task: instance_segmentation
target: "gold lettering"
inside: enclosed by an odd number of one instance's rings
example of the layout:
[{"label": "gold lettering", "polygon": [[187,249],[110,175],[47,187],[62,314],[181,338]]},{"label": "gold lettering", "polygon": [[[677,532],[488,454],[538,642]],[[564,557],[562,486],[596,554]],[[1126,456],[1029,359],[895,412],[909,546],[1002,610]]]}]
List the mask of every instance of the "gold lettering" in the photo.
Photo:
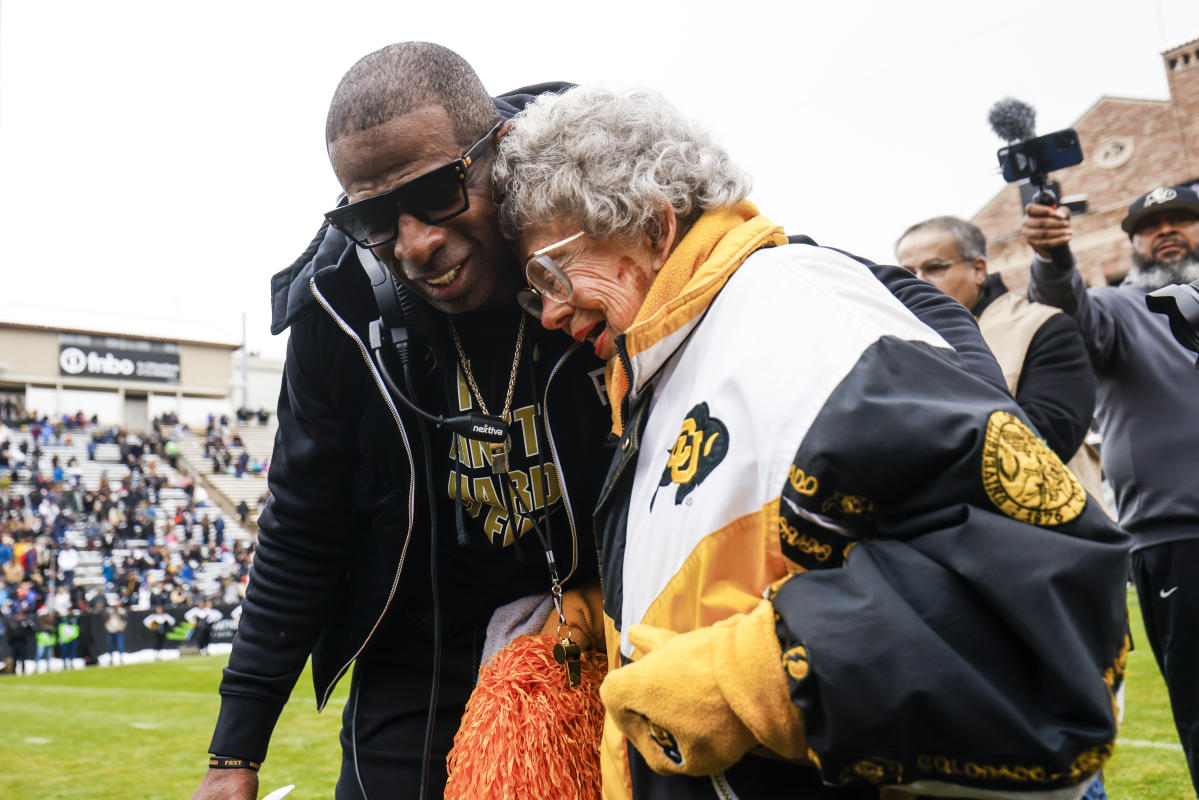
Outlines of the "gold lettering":
[{"label": "gold lettering", "polygon": [[524,512],[528,513],[539,507],[534,505],[533,499],[529,490],[529,477],[522,471],[514,471],[508,474],[511,480],[509,486],[509,491],[516,491],[518,498],[518,502],[514,503],[515,508],[518,513]]},{"label": "gold lettering", "polygon": [[450,454],[451,458],[464,465],[471,468],[474,468],[480,465],[472,463],[470,459],[470,449],[469,440],[459,434],[455,434],[452,440]]},{"label": "gold lettering", "polygon": [[473,479],[472,496],[478,501],[497,508],[502,506],[500,496],[496,493],[494,484],[490,478],[486,477],[481,477]]},{"label": "gold lettering", "polygon": [[804,470],[792,465],[789,472],[789,481],[793,489],[797,492],[806,496],[812,496],[818,491],[818,480],[813,476],[806,476]]},{"label": "gold lettering", "polygon": [[473,466],[477,467],[485,464],[490,465],[492,461],[491,444],[477,440],[469,439],[469,446],[470,454]]},{"label": "gold lettering", "polygon": [[559,475],[556,465],[552,463],[545,463],[545,480],[547,488],[547,496],[545,499],[545,505],[551,505],[556,502],[561,498],[562,494]]},{"label": "gold lettering", "polygon": [[533,522],[532,518],[526,517],[520,517],[520,530],[518,535],[522,536],[533,528]]},{"label": "gold lettering", "polygon": [[[1044,767],[1006,764],[988,764],[969,761],[960,762],[956,759],[945,755],[917,755],[915,761],[917,767],[927,772],[938,772],[947,776],[961,776],[976,780],[1004,780],[1016,783],[1028,783],[1047,784],[1057,782],[1072,775],[1076,781],[1083,771],[1077,770],[1077,761],[1070,773],[1049,773]],[[1085,770],[1086,775],[1096,771],[1103,762],[1099,762],[1094,769]]]},{"label": "gold lettering", "polygon": [[814,556],[819,561],[825,561],[831,556],[832,550],[831,545],[821,543],[809,536],[801,533],[784,519],[780,517],[779,521],[781,538],[788,544],[807,554]]},{"label": "gold lettering", "polygon": [[455,474],[453,473],[449,476],[448,491],[449,498],[461,497],[464,502],[471,502],[475,499],[471,496],[470,485],[470,480],[466,475],[458,473],[455,481]]},{"label": "gold lettering", "polygon": [[534,456],[538,454],[539,450],[536,432],[535,411],[535,406],[531,405],[513,411],[513,424],[519,424],[524,442],[525,452],[527,456]]},{"label": "gold lettering", "polygon": [[507,516],[499,507],[491,506],[485,519],[482,525],[484,533],[491,541],[495,542],[502,535],[504,545],[510,544],[510,533],[506,524],[507,520]]}]

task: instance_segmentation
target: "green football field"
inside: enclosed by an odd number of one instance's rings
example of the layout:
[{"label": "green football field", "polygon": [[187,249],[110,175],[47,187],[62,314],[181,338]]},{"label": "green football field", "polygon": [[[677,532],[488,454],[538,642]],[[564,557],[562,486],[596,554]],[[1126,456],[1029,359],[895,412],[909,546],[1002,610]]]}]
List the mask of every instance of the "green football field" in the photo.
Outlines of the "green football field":
[{"label": "green football field", "polygon": [[[3,800],[188,798],[205,771],[206,750],[218,707],[216,691],[225,657],[189,657],[170,661],[27,676],[0,676],[0,796]],[[1125,718],[1116,753],[1106,770],[1108,793],[1113,800],[1177,800],[1193,796],[1170,715],[1165,690],[1143,635],[1135,594],[1129,593],[1136,650],[1129,656]],[[308,673],[301,677],[296,696],[284,711],[262,771],[260,796],[285,784],[297,784],[287,800],[331,799],[339,765],[337,737],[347,684],[345,680],[324,714],[316,714]]]}]

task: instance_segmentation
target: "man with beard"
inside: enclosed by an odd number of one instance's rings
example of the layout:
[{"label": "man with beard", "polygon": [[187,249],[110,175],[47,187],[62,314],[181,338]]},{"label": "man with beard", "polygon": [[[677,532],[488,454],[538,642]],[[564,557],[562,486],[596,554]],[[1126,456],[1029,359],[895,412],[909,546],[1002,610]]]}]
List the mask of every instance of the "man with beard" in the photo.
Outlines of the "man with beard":
[{"label": "man with beard", "polygon": [[1061,308],[1078,319],[1098,378],[1097,418],[1103,438],[1102,462],[1115,493],[1119,521],[1133,536],[1132,568],[1148,638],[1168,688],[1175,719],[1196,790],[1199,795],[1199,643],[1193,634],[1199,627],[1199,585],[1192,578],[1190,567],[1199,562],[1199,499],[1194,476],[1199,473],[1199,419],[1194,412],[1199,399],[1199,376],[1190,353],[1173,339],[1166,316],[1149,312],[1144,295],[1165,285],[1191,282],[1199,277],[1199,195],[1189,188],[1162,186],[1133,201],[1121,226],[1132,240],[1133,268],[1120,287],[1086,288],[1077,269],[1060,270],[1050,259],[1050,248],[1068,243],[1072,235],[1068,211],[1034,204],[1027,207],[1021,231],[1035,252],[1028,297]]}]

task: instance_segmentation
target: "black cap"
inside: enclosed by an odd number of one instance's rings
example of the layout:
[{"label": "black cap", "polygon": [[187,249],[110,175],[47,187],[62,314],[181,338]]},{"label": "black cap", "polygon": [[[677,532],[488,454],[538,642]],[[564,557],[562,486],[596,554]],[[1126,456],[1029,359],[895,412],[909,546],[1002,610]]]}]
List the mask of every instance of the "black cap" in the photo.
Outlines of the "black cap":
[{"label": "black cap", "polygon": [[1180,209],[1188,212],[1199,218],[1199,195],[1189,188],[1179,187],[1161,186],[1147,193],[1132,203],[1121,225],[1122,229],[1131,237],[1140,221],[1146,216],[1162,211]]}]

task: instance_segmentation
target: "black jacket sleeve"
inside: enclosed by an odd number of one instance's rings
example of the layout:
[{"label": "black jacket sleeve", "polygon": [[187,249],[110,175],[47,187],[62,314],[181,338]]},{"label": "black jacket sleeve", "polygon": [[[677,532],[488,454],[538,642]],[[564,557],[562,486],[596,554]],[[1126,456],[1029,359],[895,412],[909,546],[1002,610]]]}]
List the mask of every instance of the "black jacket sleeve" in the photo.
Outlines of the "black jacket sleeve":
[{"label": "black jacket sleeve", "polygon": [[998,364],[982,337],[976,321],[967,309],[931,284],[916,277],[910,271],[894,266],[869,265],[872,272],[891,292],[923,322],[942,336],[959,355],[968,372],[1007,393],[1007,387]]},{"label": "black jacket sleeve", "polygon": [[1067,314],[1055,314],[1041,326],[1031,340],[1024,362],[1015,399],[1053,451],[1065,462],[1070,460],[1082,444],[1091,423],[1094,410],[1096,381],[1078,323]]},{"label": "black jacket sleeve", "polygon": [[[872,347],[828,399],[796,453],[793,473],[814,476],[810,486],[784,485],[780,517],[808,547],[788,556],[809,569],[786,580],[773,599],[783,657],[805,661],[803,669],[788,667],[792,700],[802,708],[806,736],[827,783],[926,783],[999,791],[1045,791],[1076,784],[1098,770],[1110,754],[1116,731],[1113,710],[1127,651],[1125,597],[1129,539],[1086,494],[1075,478],[1032,432],[1011,398],[967,377],[938,351],[916,344],[886,338]],[[823,549],[837,557],[800,559]]]},{"label": "black jacket sleeve", "polygon": [[[221,708],[210,752],[260,761],[265,758],[268,742],[278,717],[326,621],[331,598],[346,574],[348,502],[353,495],[351,485],[353,449],[344,445],[353,437],[325,387],[327,376],[337,371],[321,355],[319,317],[310,314],[293,326],[287,353],[278,412],[279,425],[268,481],[271,497],[259,520],[259,535],[239,626],[220,688]],[[338,332],[324,329],[326,341]]]}]

